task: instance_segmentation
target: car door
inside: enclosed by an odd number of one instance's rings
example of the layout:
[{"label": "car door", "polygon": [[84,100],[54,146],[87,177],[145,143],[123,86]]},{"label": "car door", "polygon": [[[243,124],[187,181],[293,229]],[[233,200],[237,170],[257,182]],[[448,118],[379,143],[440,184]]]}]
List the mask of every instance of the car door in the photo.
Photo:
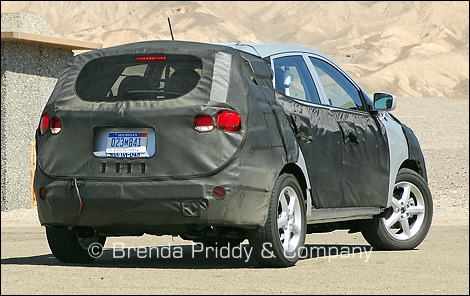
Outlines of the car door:
[{"label": "car door", "polygon": [[303,52],[296,54],[285,54],[271,57],[274,71],[274,84],[277,91],[285,96],[279,96],[278,100],[290,118],[302,153],[305,159],[311,187],[312,204],[316,208],[333,208],[383,206],[387,204],[388,190],[388,148],[384,131],[375,117],[367,112],[357,87],[337,69],[326,61],[309,56]]},{"label": "car door", "polygon": [[310,182],[312,186],[312,203],[316,208],[327,207],[339,202],[332,202],[342,200],[343,190],[341,179],[342,163],[341,133],[330,108],[321,102],[318,89],[307,66],[307,61],[301,53],[293,55],[279,55],[272,58],[272,64],[274,71],[274,85],[279,94],[277,100],[284,109],[291,121],[296,137],[305,160]]},{"label": "car door", "polygon": [[322,195],[317,202],[327,207],[383,207],[387,205],[390,164],[389,161],[390,157],[388,147],[386,131],[381,122],[376,115],[370,113],[364,99],[361,89],[337,66],[326,59],[310,55],[308,59],[313,66],[312,74],[320,91],[319,94],[323,101],[326,102],[341,134],[342,160],[340,177],[342,186],[342,194],[338,195],[338,200],[332,200]]}]

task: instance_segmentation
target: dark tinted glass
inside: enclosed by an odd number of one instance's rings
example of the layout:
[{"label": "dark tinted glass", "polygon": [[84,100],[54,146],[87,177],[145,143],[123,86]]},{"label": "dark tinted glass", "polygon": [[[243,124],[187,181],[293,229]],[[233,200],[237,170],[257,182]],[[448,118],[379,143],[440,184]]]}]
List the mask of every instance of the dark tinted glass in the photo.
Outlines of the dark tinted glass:
[{"label": "dark tinted glass", "polygon": [[189,92],[196,87],[202,72],[202,63],[200,59],[196,57],[188,55],[171,55],[147,54],[145,55],[131,55],[107,57],[94,60],[90,62],[83,68],[78,77],[76,84],[76,92],[83,100],[92,101],[147,100],[153,100],[173,98],[181,96]]}]

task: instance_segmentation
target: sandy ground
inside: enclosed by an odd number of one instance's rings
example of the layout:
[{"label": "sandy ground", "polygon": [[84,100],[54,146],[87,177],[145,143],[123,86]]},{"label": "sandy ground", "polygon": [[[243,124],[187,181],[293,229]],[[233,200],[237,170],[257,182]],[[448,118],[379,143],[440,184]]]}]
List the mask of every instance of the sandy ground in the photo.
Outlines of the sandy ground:
[{"label": "sandy ground", "polygon": [[[118,294],[138,295],[163,294],[238,295],[245,294],[282,295],[346,295],[469,295],[469,226],[460,218],[451,221],[446,218],[435,221],[427,237],[418,248],[408,251],[379,251],[371,249],[359,233],[349,234],[345,231],[307,235],[306,248],[310,252],[294,266],[289,268],[261,268],[246,256],[239,256],[240,252],[230,254],[226,251],[211,251],[207,254],[201,253],[186,241],[168,236],[116,237],[108,238],[103,255],[90,264],[61,264],[50,252],[43,227],[2,227],[1,238],[1,295],[74,295]],[[243,244],[243,250],[247,250],[249,245]],[[447,221],[445,226],[441,221]]]}]

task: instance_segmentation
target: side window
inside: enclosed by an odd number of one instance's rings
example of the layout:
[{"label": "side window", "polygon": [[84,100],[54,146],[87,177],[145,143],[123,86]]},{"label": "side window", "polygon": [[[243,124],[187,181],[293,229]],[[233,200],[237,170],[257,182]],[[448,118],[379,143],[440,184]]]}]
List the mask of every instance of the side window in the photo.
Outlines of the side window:
[{"label": "side window", "polygon": [[326,62],[322,60],[310,57],[310,59],[316,70],[328,98],[330,105],[341,108],[359,110],[364,110],[362,101],[357,88],[338,70]]},{"label": "side window", "polygon": [[312,78],[301,55],[297,56],[292,56],[276,58],[273,60],[274,68],[274,84],[277,91],[291,97],[315,103],[320,103],[319,97]]}]

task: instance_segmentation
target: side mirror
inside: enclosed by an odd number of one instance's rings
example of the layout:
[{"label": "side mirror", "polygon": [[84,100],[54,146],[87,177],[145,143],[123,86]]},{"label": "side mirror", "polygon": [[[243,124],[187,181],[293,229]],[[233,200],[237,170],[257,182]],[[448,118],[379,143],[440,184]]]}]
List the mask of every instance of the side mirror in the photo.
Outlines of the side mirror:
[{"label": "side mirror", "polygon": [[397,100],[395,96],[391,94],[385,93],[374,93],[373,100],[373,109],[376,111],[390,111],[396,108]]}]

